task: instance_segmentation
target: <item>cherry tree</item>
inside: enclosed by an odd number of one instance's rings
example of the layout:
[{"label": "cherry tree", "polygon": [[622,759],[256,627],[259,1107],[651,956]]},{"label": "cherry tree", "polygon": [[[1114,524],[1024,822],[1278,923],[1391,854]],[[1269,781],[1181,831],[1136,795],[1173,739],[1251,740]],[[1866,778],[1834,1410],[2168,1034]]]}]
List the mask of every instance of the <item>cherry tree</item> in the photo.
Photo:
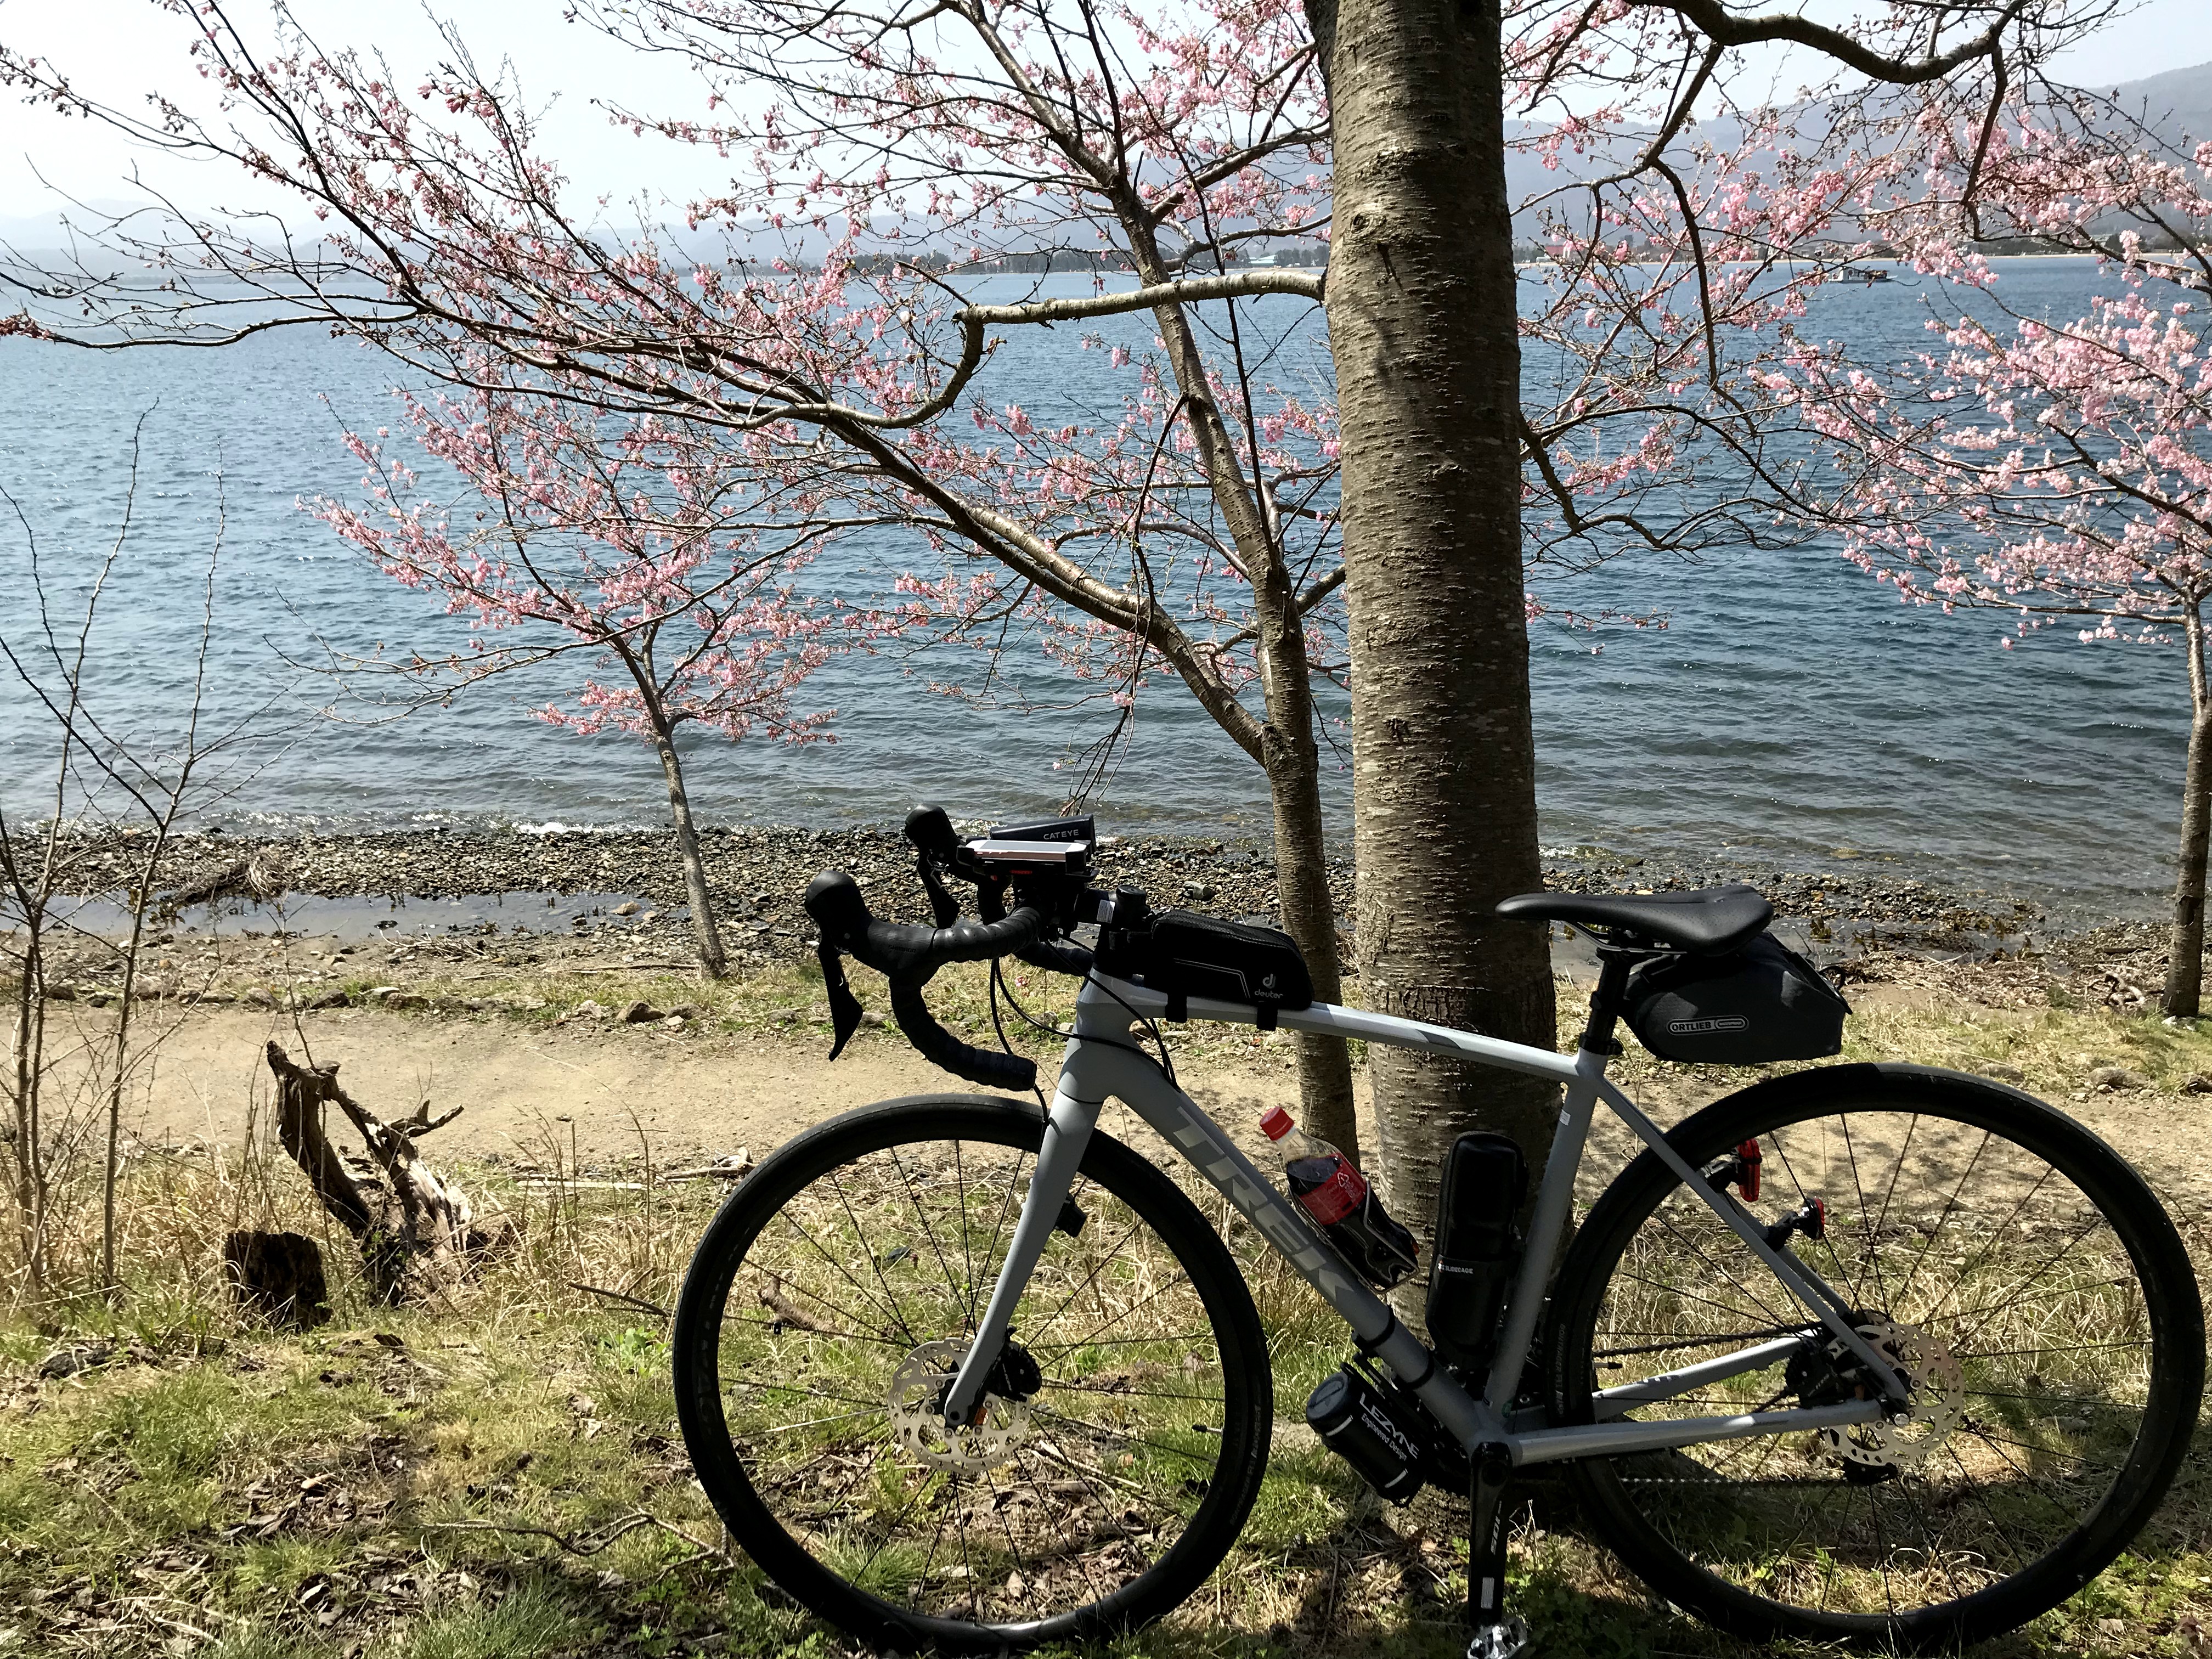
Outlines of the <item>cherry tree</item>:
[{"label": "cherry tree", "polygon": [[[1369,1006],[1469,1024],[1528,1042],[1552,1040],[1556,1012],[1541,932],[1491,920],[1498,897],[1540,884],[1526,615],[1532,554],[1582,564],[1620,544],[1741,554],[1776,538],[1832,531],[1856,476],[1815,477],[1802,436],[1812,393],[1791,367],[1818,349],[1802,332],[1817,289],[1889,244],[1887,218],[1912,204],[1928,230],[1970,219],[1980,195],[1989,119],[2020,89],[2042,88],[2044,62],[2111,8],[2057,0],[1864,4],[1826,14],[1692,0],[1309,0],[1314,36],[1328,64],[1333,137],[1331,255],[1326,303],[1335,369],[1353,719],[1362,990]],[[1556,1103],[1549,1091],[1393,1051],[1370,1061],[1393,1195],[1425,1214],[1453,1136],[1479,1120],[1542,1148]],[[1516,268],[1516,234],[1540,241],[1535,268]]]},{"label": "cherry tree", "polygon": [[651,743],[662,766],[697,957],[704,973],[719,978],[727,965],[685,779],[678,733],[690,726],[734,740],[758,733],[799,744],[823,738],[828,713],[794,713],[792,695],[829,657],[841,618],[796,594],[793,585],[817,548],[839,528],[805,501],[763,499],[711,447],[663,422],[641,417],[607,432],[557,395],[518,388],[404,400],[423,451],[461,484],[459,507],[435,501],[416,470],[357,434],[348,442],[368,468],[370,506],[322,500],[319,514],[403,585],[434,593],[472,629],[467,650],[352,664],[426,683],[440,699],[468,684],[582,656],[590,662],[571,702],[543,705],[538,718],[584,737],[612,732]]},{"label": "cherry tree", "polygon": [[[0,75],[23,91],[176,150],[226,160],[306,204],[313,224],[177,214],[106,225],[102,240],[163,267],[140,289],[97,270],[40,277],[42,316],[67,301],[100,327],[18,322],[93,344],[220,342],[293,323],[336,328],[520,423],[586,410],[592,437],[650,422],[671,466],[847,528],[908,527],[915,550],[861,606],[857,624],[902,640],[1032,643],[1124,703],[1152,683],[1181,685],[1268,779],[1280,913],[1331,998],[1341,969],[1322,860],[1321,683],[1351,690],[1363,994],[1369,1004],[1551,1043],[1553,988],[1541,931],[1491,919],[1496,898],[1539,884],[1527,635],[1548,579],[1620,549],[1749,547],[1834,520],[1799,450],[1772,441],[1802,416],[1806,295],[1870,246],[1887,208],[1923,199],[1933,151],[1982,119],[2100,5],[2048,0],[1877,5],[1837,28],[1703,0],[658,0],[577,9],[617,45],[681,58],[702,77],[696,108],[609,112],[636,133],[727,155],[729,187],[618,234],[605,207],[571,204],[511,76],[480,70],[459,40],[427,75],[315,44],[280,10],[262,52],[222,4],[158,0],[189,23],[219,114],[159,97],[145,118],[92,104],[55,68],[0,51]],[[1394,1189],[1415,1217],[1428,1211],[1443,1148],[1476,1113],[1540,1151],[1553,1113],[1546,1088],[1395,1053],[1376,1062],[1379,1119]],[[1087,408],[999,386],[1000,343],[1048,329],[1089,339],[1120,387]],[[1308,1119],[1351,1144],[1350,1073],[1340,1047],[1301,1037]],[[1296,234],[1329,241],[1328,276],[1243,264],[1243,251]],[[1802,52],[1826,78],[1778,100],[1762,49]],[[1059,293],[982,276],[1087,266],[1090,293]],[[1328,362],[1297,361],[1325,307]],[[1954,219],[1979,197],[1978,178],[1943,199]],[[1545,256],[1516,270],[1516,239]]]},{"label": "cherry tree", "polygon": [[[882,638],[1029,641],[1124,705],[1155,679],[1179,683],[1269,778],[1280,913],[1309,955],[1319,995],[1341,994],[1323,850],[1316,680],[1341,672],[1331,416],[1324,374],[1290,358],[1301,323],[1266,307],[1312,307],[1322,282],[1305,271],[1226,269],[1238,247],[1323,223],[1326,118],[1301,19],[1280,5],[1139,15],[914,9],[886,18],[800,4],[611,10],[595,21],[632,46],[685,52],[708,82],[708,106],[751,110],[744,123],[663,119],[654,131],[731,150],[738,174],[726,198],[686,204],[681,226],[620,239],[571,216],[514,84],[480,71],[455,37],[447,64],[409,85],[374,59],[319,50],[280,17],[278,52],[261,58],[220,7],[191,9],[201,65],[224,91],[224,121],[207,125],[165,103],[144,136],[226,157],[311,204],[319,239],[301,250],[262,226],[210,220],[157,251],[172,270],[183,256],[233,285],[140,296],[86,283],[122,338],[216,341],[309,319],[365,337],[467,402],[467,421],[424,423],[503,526],[540,486],[522,449],[475,440],[579,411],[550,447],[583,453],[632,426],[653,433],[653,465],[698,478],[702,499],[757,502],[811,526],[908,528],[915,556],[846,622]],[[1123,387],[1085,418],[1040,426],[1022,398],[983,397],[984,374],[1006,330],[1093,331],[1098,362]],[[358,540],[488,622],[517,614],[508,566],[477,578],[478,546],[333,514]],[[960,291],[979,272],[1058,258],[1128,273],[1135,287],[982,302]],[[1340,1044],[1301,1038],[1308,1115],[1325,1133],[1353,1140],[1349,1065]],[[44,66],[10,59],[11,76],[67,105],[76,96]],[[1128,337],[1098,332],[1132,315],[1151,324]],[[930,38],[957,33],[940,64]]]},{"label": "cherry tree", "polygon": [[2204,237],[2212,228],[2212,143],[2188,155],[2082,100],[2042,110],[2015,106],[1994,128],[1986,156],[1992,186],[1980,206],[1977,227],[2099,257],[2106,286],[2081,317],[2057,320],[2021,313],[1989,264],[1936,226],[1917,238],[1923,267],[1951,280],[1927,325],[1942,343],[1892,375],[1842,370],[1832,355],[1811,354],[1799,367],[1817,429],[1857,469],[1846,555],[1911,603],[1999,613],[2009,627],[2001,643],[2051,627],[2069,628],[2082,640],[2180,647],[2191,707],[2165,1012],[2194,1017],[2201,1009],[2207,852],[2212,842],[2212,672],[2208,672],[2205,606],[2212,590],[2212,368],[2202,321],[2212,278]]}]

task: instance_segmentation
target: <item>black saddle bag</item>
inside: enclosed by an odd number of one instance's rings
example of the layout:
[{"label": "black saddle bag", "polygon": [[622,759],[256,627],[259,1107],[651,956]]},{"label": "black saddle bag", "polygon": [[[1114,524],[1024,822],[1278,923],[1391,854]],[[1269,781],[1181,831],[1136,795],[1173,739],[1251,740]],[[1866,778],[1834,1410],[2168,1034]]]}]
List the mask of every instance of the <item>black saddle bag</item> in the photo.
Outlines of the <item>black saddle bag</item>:
[{"label": "black saddle bag", "polygon": [[1840,1052],[1847,1002],[1805,959],[1763,932],[1737,951],[1720,955],[1671,955],[1641,963],[1630,975],[1626,992],[1626,1021],[1646,1049],[1664,1060],[1741,1066],[1826,1057]]},{"label": "black saddle bag", "polygon": [[1261,1011],[1262,1028],[1272,1025],[1277,1011],[1306,1009],[1313,1001],[1310,974],[1293,939],[1280,931],[1174,909],[1150,915],[1145,927],[1103,930],[1096,962],[1098,971],[1169,995],[1168,1018],[1180,1021],[1186,1000],[1193,997],[1252,1006]]}]

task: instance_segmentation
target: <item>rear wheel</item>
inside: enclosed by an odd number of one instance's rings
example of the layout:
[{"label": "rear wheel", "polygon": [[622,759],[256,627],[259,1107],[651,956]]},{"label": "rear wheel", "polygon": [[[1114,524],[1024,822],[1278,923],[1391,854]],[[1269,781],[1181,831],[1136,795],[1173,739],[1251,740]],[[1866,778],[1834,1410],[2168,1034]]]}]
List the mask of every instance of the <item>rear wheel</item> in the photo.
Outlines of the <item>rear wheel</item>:
[{"label": "rear wheel", "polygon": [[994,1373],[978,1425],[948,1434],[935,1404],[963,1357],[1018,1218],[1044,1127],[1034,1108],[956,1096],[888,1102],[845,1115],[789,1142],[744,1182],[709,1227],[686,1278],[673,1332],[678,1405],[696,1471],[739,1544],[784,1588],[822,1616],[876,1645],[994,1650],[1100,1636],[1164,1614],[1200,1585],[1235,1542],[1256,1494],[1267,1453],[1273,1389],[1265,1342],[1248,1288],[1215,1232],[1173,1181],[1109,1136],[1093,1133],[1066,1211],[1015,1313],[1008,1354]]},{"label": "rear wheel", "polygon": [[[1850,1429],[1766,1437],[1577,1463],[1575,1474],[1589,1522],[1655,1591],[1705,1619],[1752,1638],[1842,1638],[1912,1648],[1958,1646],[2007,1631],[2060,1603],[2113,1559],[2151,1516],[2185,1450],[2197,1416],[2204,1364],[2203,1310],[2184,1246],[2145,1183],[2112,1149],[2051,1107],[1978,1079],[1905,1066],[1848,1066],[1778,1078],[1706,1108],[1668,1137],[1692,1165],[1705,1170],[1749,1141],[1762,1148],[1763,1194],[1747,1206],[1765,1224],[1801,1217],[1790,1249],[1853,1305],[1860,1328],[1910,1380],[1913,1404],[1903,1415]],[[1850,1399],[1864,1389],[1802,1305],[1697,1195],[1646,1152],[1594,1207],[1560,1275],[1551,1370],[1555,1409],[1566,1423],[1722,1415]],[[1807,1338],[1764,1367],[1623,1412],[1598,1394],[1802,1332]]]}]

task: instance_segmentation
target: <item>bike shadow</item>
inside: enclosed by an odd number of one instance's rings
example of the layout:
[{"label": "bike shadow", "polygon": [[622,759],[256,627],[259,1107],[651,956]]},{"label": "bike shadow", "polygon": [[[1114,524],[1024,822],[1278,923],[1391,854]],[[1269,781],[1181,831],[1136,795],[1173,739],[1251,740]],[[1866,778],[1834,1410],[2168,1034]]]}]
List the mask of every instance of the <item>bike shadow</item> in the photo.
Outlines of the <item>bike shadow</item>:
[{"label": "bike shadow", "polygon": [[[1428,1488],[1401,1509],[1391,1506],[1363,1491],[1353,1496],[1334,1526],[1295,1540],[1271,1568],[1293,1595],[1289,1608],[1254,1634],[1273,1652],[1326,1656],[1395,1653],[1460,1656],[1467,1644],[1468,1508],[1466,1498]],[[1513,1500],[1509,1611],[1528,1620],[1536,1653],[1596,1659],[1650,1654],[1696,1654],[1729,1659],[1773,1650],[1730,1639],[1659,1603],[1606,1552],[1583,1534],[1574,1496],[1563,1480],[1548,1474],[1522,1481]]]},{"label": "bike shadow", "polygon": [[[1297,1587],[1291,1609],[1252,1635],[1269,1651],[1297,1656],[1462,1655],[1467,1643],[1468,1499],[1428,1487],[1401,1510],[1363,1490],[1344,1498],[1340,1519],[1276,1558],[1283,1582]],[[1536,1472],[1517,1480],[1512,1506],[1508,1609],[1529,1623],[1533,1653],[1557,1659],[1745,1659],[1842,1655],[1850,1650],[1823,1644],[1742,1641],[1677,1610],[1653,1594],[1595,1539],[1565,1472]],[[2166,1508],[2122,1558],[2065,1606],[2027,1626],[1968,1650],[1973,1659],[2079,1659],[2090,1653],[2185,1652],[2212,1652],[2212,1621],[2178,1609],[2153,1621],[2130,1612],[2105,1580],[2169,1585],[2202,1563],[2202,1546],[2190,1517],[2212,1493],[2212,1461],[2203,1430]],[[1176,1650],[1146,1644],[1141,1651],[1164,1654]]]}]

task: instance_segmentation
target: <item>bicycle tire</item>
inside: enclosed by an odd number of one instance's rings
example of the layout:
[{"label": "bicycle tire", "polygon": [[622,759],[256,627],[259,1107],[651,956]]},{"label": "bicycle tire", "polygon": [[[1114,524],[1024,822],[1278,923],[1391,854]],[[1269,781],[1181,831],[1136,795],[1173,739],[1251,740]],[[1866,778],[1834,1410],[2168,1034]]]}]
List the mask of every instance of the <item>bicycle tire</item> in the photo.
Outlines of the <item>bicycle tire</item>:
[{"label": "bicycle tire", "polygon": [[[1010,1436],[1048,1425],[994,1468],[987,1463],[966,1489],[977,1494],[987,1482],[1000,1519],[1058,1502],[1030,1534],[1040,1553],[1023,1557],[1015,1524],[1004,1525],[1005,1543],[1012,1547],[1013,1573],[996,1591],[996,1534],[971,1538],[951,1436],[942,1446],[897,1439],[915,1431],[911,1410],[878,1432],[870,1413],[849,1412],[850,1432],[816,1455],[802,1441],[788,1452],[760,1428],[750,1388],[795,1395],[810,1376],[836,1376],[840,1395],[866,1407],[875,1396],[852,1380],[890,1375],[891,1395],[927,1346],[960,1337],[915,1328],[933,1304],[969,1326],[994,1277],[991,1255],[1019,1210],[1010,1176],[992,1243],[978,1261],[954,1254],[954,1214],[963,1253],[981,1243],[980,1218],[995,1198],[975,1202],[990,1149],[1034,1159],[1044,1121],[1033,1105],[978,1097],[921,1096],[857,1109],[798,1136],[750,1174],[715,1216],[691,1261],[673,1322],[674,1372],[679,1418],[696,1473],[737,1542],[780,1586],[830,1623],[877,1647],[911,1652],[1018,1650],[1045,1643],[1100,1638],[1158,1618],[1182,1601],[1218,1565],[1238,1536],[1256,1497],[1269,1450],[1273,1387],[1265,1337],[1239,1268],[1208,1222],[1176,1182],[1125,1145],[1094,1132],[1079,1169],[1076,1193],[1086,1218],[1077,1234],[1056,1233],[1016,1318],[1016,1336],[1036,1343],[1050,1322],[1026,1318],[1040,1288],[1072,1280],[1083,1250],[1099,1255],[1120,1228],[1121,1239],[1091,1273],[1091,1294],[1118,1295],[1115,1259],[1141,1259],[1159,1283],[1146,1304],[1157,1324],[1164,1304],[1178,1315],[1202,1312],[1206,1339],[1110,1336],[1112,1321],[1086,1332],[1089,1343],[1051,1343],[1039,1348],[1039,1402],[1066,1389],[1108,1397],[1082,1410],[1120,1417],[1120,1428],[1081,1424],[1041,1404]],[[912,1253],[889,1275],[874,1271],[888,1303],[872,1303],[859,1255],[850,1255],[855,1278],[817,1295],[846,1307],[831,1316],[792,1283],[770,1278],[784,1310],[825,1327],[858,1314],[860,1303],[898,1317],[879,1337],[791,1330],[763,1340],[750,1332],[760,1322],[732,1310],[732,1289],[776,1255],[776,1242],[805,1220],[762,1243],[779,1217],[806,1205],[826,1181],[853,1215],[852,1239],[868,1248],[862,1217],[896,1214],[896,1192],[854,1208],[851,1190],[868,1191],[864,1174],[889,1160],[911,1200],[917,1231],[908,1225]],[[1074,1583],[1056,1553],[1105,1537],[1108,1561],[1142,1560],[1144,1567],[1093,1598],[1025,1617],[1006,1616],[1017,1595],[1036,1600]],[[910,1572],[920,1547],[908,1543],[886,1557],[891,1534],[933,1488],[938,1531],[919,1570],[903,1584],[877,1583],[879,1559]],[[1143,1526],[1157,1547],[1167,1527],[1121,1486],[1150,1490],[1182,1471],[1181,1495],[1159,1500],[1163,1516],[1195,1499],[1170,1546],[1151,1559]],[[842,1460],[860,1472],[845,1479],[842,1501],[805,1507],[805,1485],[817,1464]],[[1218,1407],[1218,1423],[1133,1434],[1160,1407],[1135,1401],[1174,1400],[1182,1421]],[[855,1570],[852,1563],[869,1540],[865,1522],[853,1518],[894,1486],[907,1506],[885,1521],[888,1497],[873,1511],[885,1534]],[[1132,1358],[1159,1347],[1176,1372],[1176,1388],[1136,1389],[1145,1363]],[[947,1200],[941,1154],[918,1189],[927,1148],[960,1146],[969,1158],[953,1157],[957,1199]],[[961,1563],[937,1565],[946,1510],[957,1522]],[[1165,1248],[1188,1288],[1162,1271],[1155,1245]],[[1091,1458],[1086,1447],[1127,1445],[1118,1457]],[[1087,1248],[1081,1233],[1103,1213],[1106,1225]],[[1082,1565],[1083,1592],[1102,1588],[1091,1565]],[[733,1434],[727,1403],[737,1401],[743,1434]],[[1001,1423],[1021,1414],[990,1396]],[[940,1305],[928,1275],[942,1274],[947,1294]],[[776,1379],[765,1384],[732,1379],[758,1370]],[[964,1584],[965,1616],[947,1615]],[[825,1230],[830,1257],[845,1234]],[[1207,1474],[1189,1474],[1218,1446]],[[915,1516],[915,1533],[928,1522],[929,1508]],[[1002,1497],[997,1473],[1006,1473],[1011,1499]],[[1104,1357],[1112,1371],[1082,1369]],[[899,1359],[895,1346],[922,1337]]]},{"label": "bicycle tire", "polygon": [[[1668,1133],[1673,1147],[1700,1170],[1756,1138],[1781,1201],[1827,1196],[1826,1238],[1793,1242],[1808,1265],[1844,1285],[1926,1386],[1896,1431],[1779,1437],[1577,1462],[1571,1473],[1586,1521],[1658,1595],[1715,1625],[1756,1642],[1796,1638],[1912,1650],[1951,1650],[2013,1630],[2063,1601],[2119,1555],[2154,1513],[2186,1451],[2197,1415],[2205,1363],[2202,1303],[2184,1244],[2141,1176],[2083,1127],[2034,1097],[1973,1076],[1911,1066],[1852,1064],[1774,1078],[1708,1106]],[[1626,1339],[1674,1319],[1803,1318],[1768,1273],[1765,1304],[1740,1279],[1725,1249],[1767,1272],[1716,1218],[1698,1244],[1692,1195],[1648,1149],[1602,1194],[1576,1238],[1559,1279],[1547,1371],[1552,1408],[1561,1423],[1593,1422],[1596,1387],[1696,1362],[1696,1344],[1680,1340],[1649,1356]],[[1736,1401],[1730,1409],[1807,1403],[1808,1390],[1837,1389],[1814,1360],[1800,1360],[1775,1401]],[[1909,1163],[1956,1182],[1941,1210],[1897,1195]],[[1720,1271],[1692,1289],[1665,1272],[1671,1237]],[[1999,1142],[2046,1166],[2036,1181],[2002,1173]],[[2075,1334],[2019,1347],[2004,1333],[2063,1321]],[[1684,1412],[1680,1400],[1644,1409],[1645,1416],[1707,1414],[1710,1398]],[[1940,1295],[1920,1277],[1942,1246],[1931,1280],[1957,1275]],[[2014,1267],[2008,1240],[2042,1240]],[[2092,1317],[2126,1340],[2088,1340]],[[1716,1351],[1759,1333],[1714,1334]],[[2064,1216],[2055,1253],[2044,1218]],[[1884,1146],[1895,1148],[1886,1188],[1879,1176]],[[2047,1370],[2080,1393],[2053,1394]],[[1777,1549],[1785,1516],[1797,1530]],[[1816,1524],[1838,1535],[1806,1543]]]}]

